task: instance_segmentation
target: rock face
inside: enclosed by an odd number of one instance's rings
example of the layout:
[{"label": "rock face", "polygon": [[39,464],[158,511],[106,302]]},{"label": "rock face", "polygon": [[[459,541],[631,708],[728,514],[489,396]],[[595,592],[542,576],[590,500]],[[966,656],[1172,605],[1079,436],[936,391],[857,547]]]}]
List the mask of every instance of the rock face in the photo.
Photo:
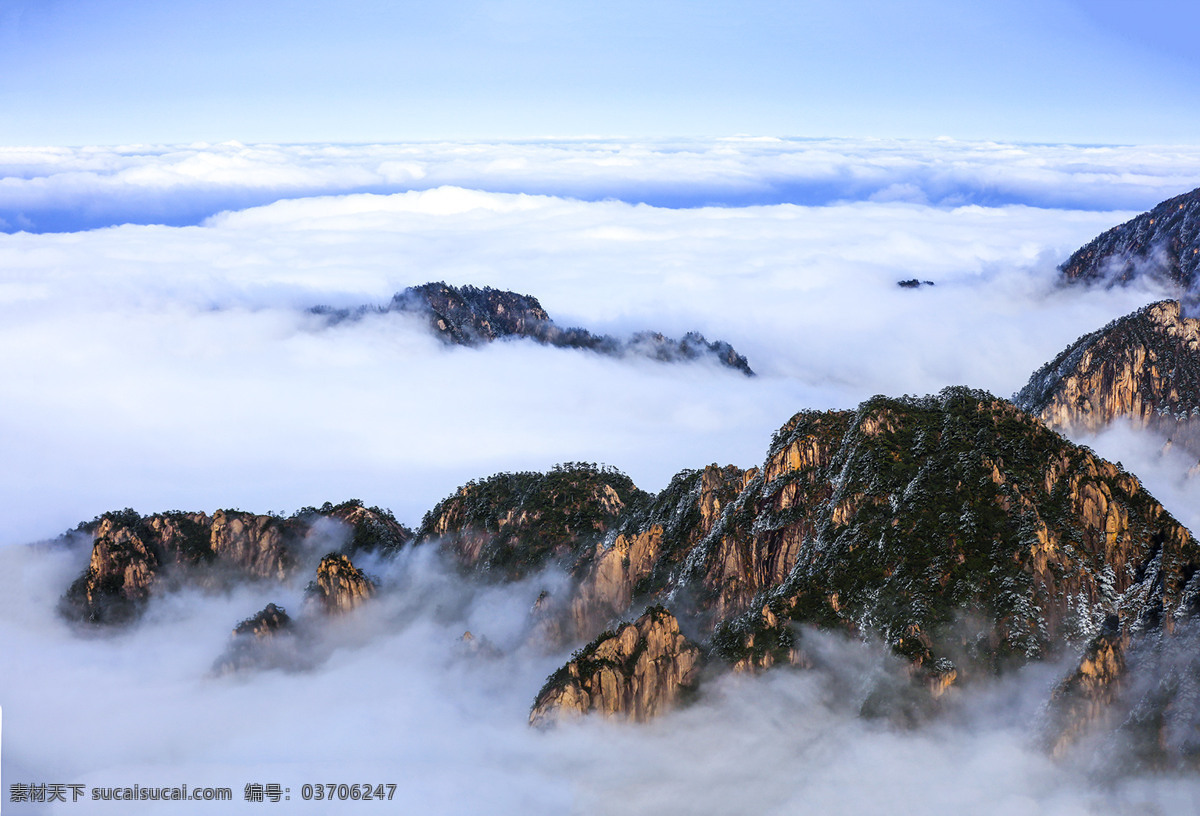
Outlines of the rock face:
[{"label": "rock face", "polygon": [[1185,292],[1195,292],[1197,285],[1197,268],[1200,264],[1200,188],[1160,203],[1150,211],[1104,233],[1074,253],[1060,268],[1060,272],[1067,281],[1104,282],[1127,282],[1141,275],[1156,276],[1177,285]]},{"label": "rock face", "polygon": [[686,694],[695,687],[702,661],[701,649],[680,633],[677,619],[661,608],[649,609],[633,623],[624,624],[614,631],[604,633],[578,652],[563,668],[551,676],[537,697],[530,715],[531,724],[539,725],[592,712],[643,721],[671,708]]},{"label": "rock face", "polygon": [[327,614],[338,614],[347,612],[360,605],[375,594],[376,585],[363,571],[355,567],[347,556],[337,553],[330,553],[323,558],[318,566],[316,579],[308,587],[306,593],[309,599]]},{"label": "rock face", "polygon": [[1027,385],[1013,397],[1015,403],[1055,427],[1067,431],[1096,432],[1115,419],[1124,418],[1159,431],[1200,453],[1200,320],[1184,317],[1178,300],[1153,303],[1077,340],[1034,374]]},{"label": "rock face", "polygon": [[699,471],[685,471],[677,475],[663,492],[626,514],[618,527],[577,558],[575,572],[580,578],[570,604],[569,630],[575,638],[586,638],[638,603],[643,604],[664,598],[681,584],[680,573],[693,550],[711,534],[727,506],[735,501],[757,470],[745,471],[732,466],[720,467],[714,464]]},{"label": "rock face", "polygon": [[[1085,646],[1114,614],[1121,628],[1148,615],[1174,616],[1200,587],[1198,543],[1128,473],[1055,434],[1036,418],[986,393],[953,387],[932,398],[872,398],[854,411],[798,413],[775,434],[763,463],[757,468],[716,467],[680,473],[658,496],[633,497],[631,485],[592,478],[542,531],[532,532],[553,493],[511,489],[507,480],[471,484],[427,516],[422,535],[439,536],[462,563],[484,571],[508,564],[524,565],[501,576],[522,576],[547,563],[558,562],[574,579],[569,591],[539,600],[537,614],[566,640],[585,639],[634,610],[658,603],[705,638],[704,648],[718,663],[744,671],[807,663],[797,626],[812,626],[883,642],[908,665],[911,679],[935,698],[950,687]],[[622,501],[606,501],[602,482]]]},{"label": "rock face", "polygon": [[[1200,643],[1200,546],[1131,475],[1053,432],[1035,417],[985,392],[953,387],[927,398],[872,398],[853,411],[799,412],[775,433],[759,468],[709,467],[681,472],[658,495],[648,495],[613,468],[565,464],[545,473],[507,473],[468,483],[425,515],[416,543],[439,549],[469,574],[493,580],[533,580],[551,564],[566,584],[541,594],[532,612],[542,632],[561,641],[593,641],[550,678],[533,707],[533,723],[593,711],[641,720],[668,709],[699,683],[699,666],[748,672],[821,663],[821,629],[887,645],[904,686],[863,701],[863,710],[888,715],[898,707],[917,712],[949,689],[1036,660],[1086,650],[1084,660],[1055,696],[1050,741],[1060,751],[1111,722],[1150,764],[1190,763],[1200,743]],[[346,557],[354,542],[386,555],[404,545],[410,535],[385,512],[353,502],[306,509],[288,519],[239,513],[138,515],[132,511],[108,514],[83,527],[95,536],[91,565],[67,593],[63,608],[76,620],[127,621],[162,587],[200,575],[271,578],[295,568],[297,547],[316,531],[353,523],[345,548],[323,559],[310,592],[321,612],[345,611],[373,594],[373,584]],[[282,632],[267,608],[238,636],[257,644],[266,633]],[[1149,318],[1161,325],[1172,314],[1169,304]]]},{"label": "rock face", "polygon": [[1102,739],[1108,760],[1127,768],[1162,770],[1200,770],[1200,623],[1194,608],[1185,618],[1166,627],[1149,621],[1149,626],[1110,626],[1089,645],[1076,671],[1062,681],[1053,694],[1046,729],[1047,747],[1056,757],[1069,753],[1077,744]]},{"label": "rock face", "polygon": [[211,534],[212,519],[203,514],[167,513],[143,518],[131,509],[107,513],[79,529],[93,534],[93,548],[88,568],[69,588],[59,608],[70,619],[99,623],[123,623],[136,618],[151,595],[164,583],[166,575],[178,568],[197,567],[214,562],[217,557]]},{"label": "rock face", "polygon": [[[800,414],[777,434],[755,491],[756,514],[743,550],[751,566],[784,549],[793,553],[788,575],[764,594],[776,626],[757,609],[720,623],[714,641],[729,660],[787,656],[794,647],[786,620],[876,635],[935,682],[952,674],[960,680],[1054,654],[1095,634],[1110,611],[1133,617],[1156,598],[1169,607],[1181,602],[1198,544],[1129,474],[1062,439],[1011,405],[981,392],[950,388],[936,398],[868,401],[854,414]],[[1148,570],[1159,562],[1169,574],[1159,598],[1151,587]]]},{"label": "rock face", "polygon": [[349,526],[347,549],[394,551],[412,538],[412,532],[397,523],[390,513],[352,501],[337,505],[327,504],[321,508],[306,508],[289,518],[218,509],[214,514],[169,512],[143,517],[132,510],[106,513],[79,529],[93,534],[93,550],[88,568],[68,589],[59,608],[68,619],[94,623],[125,623],[137,617],[150,596],[183,583],[216,587],[240,580],[287,580],[298,568],[297,554],[324,519]]},{"label": "rock face", "polygon": [[218,675],[253,669],[288,668],[298,668],[298,653],[295,642],[296,636],[294,623],[283,608],[270,603],[263,610],[239,623],[233,630],[231,642],[225,653],[213,666],[213,673]]},{"label": "rock face", "polygon": [[402,313],[421,315],[440,339],[450,344],[475,346],[506,338],[525,338],[556,347],[585,349],[612,356],[640,356],[664,362],[677,362],[710,359],[749,376],[754,374],[746,359],[724,341],[708,341],[700,333],[692,332],[677,340],[655,332],[641,332],[624,339],[594,334],[582,328],[563,328],[554,323],[535,297],[487,287],[481,289],[473,286],[453,287],[440,281],[409,288],[395,295],[387,306],[342,310],[319,306],[311,311],[334,322],[359,319],[371,314]]}]

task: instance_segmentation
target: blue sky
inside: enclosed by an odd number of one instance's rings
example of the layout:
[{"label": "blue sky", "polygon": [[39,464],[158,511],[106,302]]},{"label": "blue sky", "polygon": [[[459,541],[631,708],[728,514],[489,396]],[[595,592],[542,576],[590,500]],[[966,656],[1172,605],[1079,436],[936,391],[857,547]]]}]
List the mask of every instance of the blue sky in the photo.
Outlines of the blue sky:
[{"label": "blue sky", "polygon": [[168,3],[133,0],[4,0],[0,10],[0,145],[70,145],[240,140],[249,142],[378,141],[616,136],[725,135],[933,137],[1079,143],[1193,143],[1200,128],[1200,57],[1188,40],[1200,29],[1200,13],[1191,3],[1149,0],[1130,13],[1127,3],[1059,0],[960,3],[947,0],[808,2],[698,0],[567,2],[496,0],[377,2],[178,0]]}]

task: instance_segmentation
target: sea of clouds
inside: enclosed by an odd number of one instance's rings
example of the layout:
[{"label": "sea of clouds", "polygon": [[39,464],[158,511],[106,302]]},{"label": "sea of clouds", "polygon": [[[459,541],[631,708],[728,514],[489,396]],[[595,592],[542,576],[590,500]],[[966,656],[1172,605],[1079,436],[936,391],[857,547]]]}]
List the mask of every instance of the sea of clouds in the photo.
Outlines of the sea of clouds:
[{"label": "sea of clouds", "polygon": [[190,225],[218,212],[268,204],[281,199],[358,192],[393,193],[451,185],[492,192],[532,193],[594,201],[609,199],[667,207],[771,205],[785,203],[817,206],[850,201],[901,201],[942,207],[1017,204],[1054,209],[1143,210],[1170,196],[1192,189],[1200,176],[1200,149],[1193,146],[1090,146],[915,140],[730,137],[722,139],[637,141],[608,139],[508,142],[428,142],[405,144],[252,144],[136,145],[82,148],[0,147],[0,231],[72,231],[126,223]]},{"label": "sea of clouds", "polygon": [[[27,548],[108,509],[281,511],[353,497],[392,509],[408,525],[468,479],[574,460],[619,466],[643,489],[660,490],[679,469],[710,464],[760,465],[772,432],[800,409],[850,408],[873,394],[923,394],[961,383],[1007,396],[1073,339],[1168,293],[1148,284],[1112,289],[1060,288],[1054,268],[1082,243],[1200,179],[1200,150],[993,144],[729,140],[669,143],[616,142],[7,150],[2,152],[0,262],[0,559],[4,781],[293,785],[309,781],[397,781],[411,809],[432,812],[792,812],[806,802],[832,812],[896,812],[896,801],[981,813],[1186,812],[1199,794],[1192,780],[1117,778],[1107,788],[1078,768],[1049,764],[1027,736],[1051,676],[1032,672],[976,708],[991,714],[901,733],[826,704],[821,678],[789,674],[714,685],[706,704],[640,728],[596,722],[543,735],[524,726],[533,693],[563,657],[522,647],[525,614],[541,586],[535,581],[506,590],[463,588],[428,555],[374,568],[405,591],[337,626],[328,658],[314,671],[216,679],[206,676],[234,624],[272,600],[296,610],[301,587],[255,587],[217,598],[183,594],[164,601],[134,630],[103,638],[83,637],[54,616],[55,600],[87,564],[87,547]],[[755,379],[710,363],[671,365],[509,341],[477,349],[443,346],[417,318],[389,314],[329,327],[306,309],[386,302],[396,290],[436,279],[534,294],[557,322],[615,334],[647,329],[727,340],[750,359]],[[1183,475],[1191,463],[1146,434],[1122,429],[1088,443],[1137,472],[1187,525],[1200,527],[1200,487]],[[509,649],[496,661],[467,660],[455,649],[468,628]],[[895,285],[911,277],[936,283],[913,290]]]}]

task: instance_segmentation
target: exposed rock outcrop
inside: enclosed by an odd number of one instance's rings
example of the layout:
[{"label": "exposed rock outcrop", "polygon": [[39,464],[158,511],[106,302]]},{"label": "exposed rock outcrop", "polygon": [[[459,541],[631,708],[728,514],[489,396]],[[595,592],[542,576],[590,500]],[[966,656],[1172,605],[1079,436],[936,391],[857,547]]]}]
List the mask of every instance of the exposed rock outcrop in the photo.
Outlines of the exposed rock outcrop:
[{"label": "exposed rock outcrop", "polygon": [[372,314],[405,313],[424,317],[433,331],[448,344],[473,346],[506,338],[525,338],[556,347],[584,349],[612,356],[640,356],[664,362],[676,362],[710,359],[749,376],[754,374],[745,357],[724,341],[708,341],[698,332],[690,332],[677,340],[655,332],[641,332],[624,339],[594,334],[582,328],[563,328],[554,323],[535,297],[487,287],[481,289],[473,286],[453,287],[440,281],[409,288],[395,295],[386,307],[366,306],[351,310],[317,307],[311,311],[335,323],[359,319]]},{"label": "exposed rock outcrop", "polygon": [[375,594],[376,584],[363,571],[355,567],[347,556],[339,553],[329,553],[322,559],[317,569],[316,579],[307,587],[306,594],[311,601],[326,614],[341,614],[356,608]]},{"label": "exposed rock outcrop", "polygon": [[1069,432],[1096,432],[1116,419],[1127,419],[1140,426],[1155,429],[1200,455],[1200,320],[1184,317],[1179,301],[1162,301],[1145,307],[1077,340],[1034,374],[1027,385],[1012,398],[1017,405],[1038,416],[1053,427]]},{"label": "exposed rock outcrop", "polygon": [[284,580],[295,563],[292,551],[292,540],[303,534],[294,525],[273,516],[256,515],[239,511],[218,510],[213,514],[210,527],[213,552],[222,563],[232,565],[250,578]]},{"label": "exposed rock outcrop", "polygon": [[702,650],[681,633],[676,618],[660,606],[649,610],[635,621],[603,634],[578,652],[563,668],[551,676],[537,697],[530,714],[530,724],[541,725],[591,712],[643,721],[674,707],[683,696],[694,690],[702,663]]},{"label": "exposed rock outcrop", "polygon": [[1100,741],[1102,756],[1112,764],[1129,769],[1200,770],[1200,621],[1194,616],[1168,629],[1159,625],[1142,631],[1136,626],[1111,626],[1088,646],[1078,668],[1057,687],[1049,705],[1046,732],[1048,747],[1055,756],[1067,755],[1079,745]]},{"label": "exposed rock outcrop", "polygon": [[[59,608],[69,618],[98,623],[123,623],[137,616],[159,580],[159,571],[167,554],[161,541],[136,513],[128,509],[122,512],[105,514],[94,521],[93,547],[88,568],[67,590]],[[171,530],[170,524],[162,524],[161,529]],[[168,533],[166,540],[174,542],[174,538]]]},{"label": "exposed rock outcrop", "polygon": [[213,665],[213,674],[219,675],[248,670],[256,670],[277,668],[294,669],[301,667],[300,652],[297,647],[297,636],[295,624],[284,609],[271,602],[261,611],[242,621],[233,629],[231,641],[225,653]]},{"label": "exposed rock outcrop", "polygon": [[[1079,670],[1056,697],[1057,744],[1068,745],[1108,719],[1147,745],[1177,746],[1149,757],[1191,757],[1189,726],[1200,718],[1200,668],[1184,659],[1200,607],[1200,546],[1131,475],[1049,430],[1039,419],[985,392],[953,387],[929,398],[871,398],[853,411],[799,412],[773,435],[762,466],[745,470],[731,466],[684,471],[653,497],[612,468],[566,464],[545,473],[509,473],[469,483],[425,515],[417,541],[438,547],[469,573],[497,580],[526,579],[552,563],[568,576],[539,598],[532,615],[542,633],[559,642],[584,640],[610,627],[552,676],[532,709],[534,723],[594,711],[642,720],[668,708],[696,687],[700,663],[747,673],[814,663],[808,644],[829,636],[816,629],[886,645],[902,682],[863,702],[862,710],[916,712],[951,688],[1032,661],[1090,648]],[[383,511],[349,504],[307,509],[288,519],[229,512],[141,517],[131,511],[103,515],[85,528],[95,536],[91,565],[68,592],[64,606],[75,619],[118,621],[131,618],[161,588],[192,574],[274,579],[295,568],[297,547],[316,531],[351,523],[384,556],[408,542],[407,532]],[[372,593],[374,585],[345,556],[357,537],[346,530],[346,548],[323,559],[310,593],[322,612],[351,609]],[[652,604],[633,624],[610,624]]]},{"label": "exposed rock outcrop", "polygon": [[747,472],[733,466],[719,467],[713,464],[700,471],[685,471],[677,475],[664,491],[627,514],[618,527],[601,541],[597,541],[592,552],[580,554],[575,572],[580,577],[569,608],[572,630],[576,638],[588,637],[608,622],[623,615],[633,606],[661,596],[673,585],[672,574],[682,568],[685,559],[697,544],[712,532],[726,506],[735,501],[755,471]]},{"label": "exposed rock outcrop", "polygon": [[1160,203],[1151,210],[1107,231],[1074,253],[1059,269],[1066,281],[1125,283],[1141,275],[1155,276],[1175,284],[1185,292],[1194,293],[1197,288],[1197,269],[1200,264],[1200,188]]},{"label": "exposed rock outcrop", "polygon": [[131,509],[104,514],[78,528],[93,535],[93,548],[88,568],[68,589],[59,608],[68,619],[97,623],[125,623],[137,617],[151,596],[181,584],[218,587],[242,580],[288,581],[299,567],[299,554],[310,540],[320,541],[335,536],[337,525],[344,525],[347,551],[370,550],[393,552],[412,539],[412,533],[397,522],[388,512],[352,500],[336,506],[328,503],[321,508],[305,508],[289,518],[221,509],[212,514],[168,512],[143,517]]},{"label": "exposed rock outcrop", "polygon": [[706,648],[728,667],[749,671],[808,662],[796,638],[797,625],[815,626],[882,642],[909,664],[913,683],[935,698],[951,686],[1084,645],[1113,613],[1122,621],[1139,619],[1155,607],[1168,616],[1187,604],[1198,551],[1196,541],[1126,472],[1056,435],[1033,417],[984,392],[954,387],[933,398],[871,399],[854,412],[801,412],[776,433],[761,469],[715,468],[681,474],[661,495],[630,514],[606,539],[578,556],[577,583],[567,608],[577,632],[620,614],[620,604],[665,603],[699,632],[711,632]]},{"label": "exposed rock outcrop", "polygon": [[[766,596],[775,618],[875,635],[932,677],[966,678],[1057,653],[1095,634],[1109,612],[1135,617],[1153,602],[1172,609],[1183,603],[1187,566],[1198,551],[1193,537],[1142,489],[1136,478],[1059,437],[1011,405],[981,392],[950,388],[935,398],[867,401],[855,414],[800,414],[777,435],[758,486],[751,541],[762,542],[762,552],[795,546],[794,567]],[[726,658],[736,663],[758,652],[789,649],[786,627],[767,625],[757,608],[751,613],[721,622],[717,640]],[[1148,575],[1158,563],[1170,578],[1155,586]]]}]

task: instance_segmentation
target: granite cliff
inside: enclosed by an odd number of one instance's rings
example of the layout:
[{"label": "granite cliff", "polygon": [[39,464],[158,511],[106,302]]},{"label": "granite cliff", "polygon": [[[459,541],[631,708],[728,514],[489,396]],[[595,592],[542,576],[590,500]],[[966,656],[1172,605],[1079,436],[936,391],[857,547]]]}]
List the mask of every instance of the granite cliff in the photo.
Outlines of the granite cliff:
[{"label": "granite cliff", "polygon": [[1171,300],[1153,303],[1077,340],[1031,376],[1027,385],[1013,397],[1013,402],[1063,432],[1097,432],[1115,419],[1127,419],[1139,426],[1153,428],[1200,455],[1200,320],[1185,317],[1180,302]]},{"label": "granite cliff", "polygon": [[413,534],[386,511],[351,501],[336,505],[327,503],[321,508],[305,508],[290,517],[252,514],[236,510],[218,510],[212,514],[171,512],[142,516],[130,509],[106,513],[79,527],[78,532],[92,535],[93,545],[89,566],[64,595],[60,610],[70,619],[95,623],[122,623],[136,618],[152,596],[184,584],[217,587],[239,580],[282,581],[291,578],[301,565],[301,557],[308,547],[339,537],[346,552],[370,551],[393,552],[412,539]]},{"label": "granite cliff", "polygon": [[326,614],[340,614],[354,609],[372,597],[376,591],[376,583],[361,570],[354,566],[346,555],[338,553],[330,553],[323,557],[317,568],[316,578],[306,589],[307,598]]},{"label": "granite cliff", "polygon": [[[935,699],[949,687],[1085,647],[1113,615],[1124,629],[1149,615],[1181,615],[1197,589],[1197,542],[1126,472],[1067,441],[1009,403],[981,392],[956,387],[935,397],[869,400],[856,411],[799,413],[776,433],[762,466],[748,470],[716,466],[682,473],[659,495],[612,504],[599,489],[577,494],[593,520],[582,536],[561,536],[553,548],[539,538],[526,544],[496,528],[474,528],[468,553],[484,552],[502,542],[506,560],[523,561],[528,546],[531,566],[557,561],[574,577],[567,597],[541,599],[538,612],[564,640],[588,638],[601,629],[625,631],[619,620],[649,605],[673,616],[714,665],[754,672],[779,664],[806,665],[804,627],[827,629],[882,643],[908,664],[913,682]],[[559,673],[555,692],[539,696],[536,721],[550,721],[556,704],[592,711],[596,687],[593,652],[607,640],[601,637]],[[469,529],[441,513],[436,529],[453,550]],[[623,694],[610,694],[601,708],[605,713],[644,716]],[[633,683],[629,667],[622,673],[610,666],[612,682]],[[477,569],[487,562],[468,558],[462,562]]]},{"label": "granite cliff", "polygon": [[570,661],[549,678],[535,700],[530,716],[530,724],[537,725],[594,712],[607,716],[622,715],[641,722],[674,706],[677,701],[695,688],[702,661],[702,649],[680,633],[677,619],[661,607],[647,611],[634,622],[622,625],[614,631],[606,631],[576,653]]},{"label": "granite cliff", "polygon": [[290,617],[284,609],[272,602],[259,612],[243,620],[234,628],[229,645],[213,665],[213,674],[220,675],[242,671],[272,669],[299,670],[310,668],[320,662],[319,651],[314,642],[318,621],[347,613],[371,599],[377,592],[377,583],[355,566],[344,553],[329,553],[320,560],[314,580],[306,586],[304,611],[298,619]]},{"label": "granite cliff", "polygon": [[[1182,659],[1200,609],[1200,546],[1128,472],[1059,436],[1030,414],[985,392],[953,387],[927,398],[872,398],[853,411],[799,412],[776,431],[758,467],[712,466],[680,472],[660,494],[646,494],[616,469],[572,462],[545,473],[505,473],[468,483],[427,513],[415,538],[387,514],[355,503],[306,509],[289,518],[240,514],[106,514],[84,528],[94,536],[91,565],[68,591],[63,607],[75,620],[127,621],[155,594],[182,580],[279,578],[295,572],[307,540],[333,525],[342,531],[343,548],[322,558],[309,590],[308,619],[351,609],[381,590],[347,559],[353,546],[388,557],[404,546],[434,548],[468,580],[524,581],[528,591],[555,574],[535,605],[528,631],[554,646],[591,641],[552,675],[534,702],[530,721],[541,725],[586,712],[645,720],[693,697],[707,674],[819,665],[818,629],[882,646],[903,675],[862,698],[863,713],[910,718],[935,710],[948,690],[997,676],[1031,661],[1083,655],[1051,701],[1047,743],[1058,752],[1113,723],[1138,738],[1146,762],[1190,762],[1194,752],[1183,727],[1200,719],[1195,664]],[[280,665],[277,645],[300,642],[306,623],[289,624],[271,607],[240,625],[223,666]]]}]

